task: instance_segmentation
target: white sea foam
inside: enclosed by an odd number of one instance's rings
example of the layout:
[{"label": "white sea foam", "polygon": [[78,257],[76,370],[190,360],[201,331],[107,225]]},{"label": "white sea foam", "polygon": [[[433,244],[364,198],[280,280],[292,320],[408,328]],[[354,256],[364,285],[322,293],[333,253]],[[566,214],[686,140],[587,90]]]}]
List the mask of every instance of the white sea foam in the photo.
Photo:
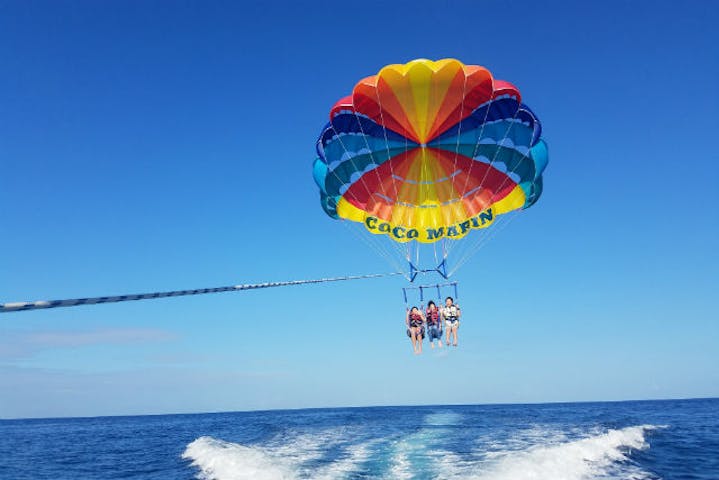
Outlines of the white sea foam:
[{"label": "white sea foam", "polygon": [[354,431],[342,428],[311,432],[288,432],[259,446],[246,446],[202,436],[189,444],[183,454],[199,471],[196,477],[202,480],[241,480],[248,479],[267,480],[332,479],[353,478],[364,473],[370,464],[380,471],[379,478],[403,479],[422,478],[449,480],[645,480],[657,478],[641,469],[628,458],[629,452],[649,448],[645,433],[658,427],[647,425],[584,433],[570,432],[539,426],[501,438],[491,433],[479,439],[473,451],[453,452],[445,449],[447,440],[457,432],[450,426],[460,424],[461,416],[451,412],[437,412],[426,416],[422,427],[410,434],[392,438],[369,438]]},{"label": "white sea foam", "polygon": [[294,465],[301,465],[311,461],[322,457],[325,450],[341,442],[346,433],[344,429],[338,428],[308,433],[288,432],[281,435],[270,441],[263,449],[273,456],[282,458],[290,462]]},{"label": "white sea foam", "polygon": [[439,426],[449,426],[458,424],[461,420],[463,418],[461,414],[454,412],[449,411],[447,412],[441,412],[433,413],[429,414],[424,417],[424,422],[426,425]]},{"label": "white sea foam", "polygon": [[188,445],[182,457],[192,460],[192,464],[200,469],[198,478],[204,480],[243,480],[247,479],[266,480],[287,480],[296,478],[296,472],[292,465],[285,459],[270,455],[262,449],[226,442],[209,437],[200,437]]},{"label": "white sea foam", "polygon": [[491,452],[490,459],[472,472],[465,472],[460,478],[482,480],[555,480],[626,479],[638,480],[652,478],[650,474],[643,471],[628,461],[627,454],[632,450],[642,450],[650,447],[645,439],[645,432],[659,427],[644,425],[608,431],[580,439],[553,444],[549,441],[540,443],[522,450],[509,450],[502,452]]},{"label": "white sea foam", "polygon": [[[484,461],[506,456],[509,452],[522,451],[541,445],[545,446],[556,445],[567,441],[567,433],[554,427],[535,425],[533,427],[515,432],[507,436],[498,437],[496,432],[490,432],[479,438],[477,438],[475,451],[481,458]],[[579,435],[582,432],[574,432]]]},{"label": "white sea foam", "polygon": [[[239,480],[252,479],[263,480],[328,479],[343,478],[359,469],[360,465],[368,457],[373,441],[349,445],[343,445],[351,435],[344,429],[335,429],[307,434],[294,434],[290,433],[275,439],[262,446],[247,446],[215,439],[211,437],[200,437],[188,445],[182,457],[192,461],[192,465],[200,470],[196,478],[203,480]],[[326,449],[340,447],[341,453],[335,460],[320,466],[311,466],[311,462],[322,458]]]},{"label": "white sea foam", "polygon": [[393,455],[391,466],[389,471],[390,473],[389,477],[394,479],[401,480],[412,479],[411,465],[405,452],[401,450],[395,452],[394,457]]},{"label": "white sea foam", "polygon": [[423,420],[424,427],[413,433],[392,442],[391,447],[393,454],[390,460],[390,467],[387,477],[400,480],[416,478],[420,472],[421,476],[432,475],[432,476],[452,474],[456,473],[456,465],[461,461],[453,454],[443,450],[443,440],[452,434],[450,429],[441,427],[449,427],[459,424],[463,418],[461,414],[449,410],[427,414]]},{"label": "white sea foam", "polygon": [[368,458],[371,448],[371,443],[351,446],[347,449],[346,456],[339,460],[333,462],[322,468],[308,472],[307,478],[319,480],[331,480],[340,478],[344,478],[350,474],[358,471],[362,463]]}]

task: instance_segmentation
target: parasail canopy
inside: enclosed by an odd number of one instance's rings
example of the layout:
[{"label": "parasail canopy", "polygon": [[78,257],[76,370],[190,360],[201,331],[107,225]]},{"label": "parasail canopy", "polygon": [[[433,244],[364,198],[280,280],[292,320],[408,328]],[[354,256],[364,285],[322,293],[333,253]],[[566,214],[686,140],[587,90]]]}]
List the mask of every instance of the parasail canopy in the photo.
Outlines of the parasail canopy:
[{"label": "parasail canopy", "polygon": [[542,174],[547,164],[547,147],[541,136],[541,124],[530,108],[523,103],[519,90],[508,82],[495,79],[487,68],[449,59],[435,61],[420,59],[408,63],[384,66],[379,73],[358,81],[350,95],[339,100],[330,110],[329,120],[318,138],[313,174],[319,188],[322,207],[329,217],[361,223],[367,231],[400,243],[414,242],[427,243],[462,239],[472,231],[488,228],[500,215],[531,207],[542,193]]}]

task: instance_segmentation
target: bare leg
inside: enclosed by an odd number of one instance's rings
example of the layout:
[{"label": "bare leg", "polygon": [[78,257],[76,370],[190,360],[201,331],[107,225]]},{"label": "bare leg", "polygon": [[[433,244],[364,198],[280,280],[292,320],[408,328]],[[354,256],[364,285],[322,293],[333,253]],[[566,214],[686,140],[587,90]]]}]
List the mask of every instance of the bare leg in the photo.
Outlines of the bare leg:
[{"label": "bare leg", "polygon": [[450,343],[450,336],[452,328],[448,325],[445,325],[446,329],[447,329],[446,336],[446,343],[449,347]]},{"label": "bare leg", "polygon": [[416,337],[415,328],[414,327],[410,327],[411,341],[413,349],[413,352],[416,353],[417,349],[416,344],[417,340]]},{"label": "bare leg", "polygon": [[454,339],[453,345],[456,346],[458,345],[458,340],[457,336],[458,330],[458,325],[456,325],[452,327],[452,332]]},{"label": "bare leg", "polygon": [[415,353],[419,355],[422,351],[422,342],[423,338],[421,334],[421,327],[415,327],[414,329],[415,345]]}]

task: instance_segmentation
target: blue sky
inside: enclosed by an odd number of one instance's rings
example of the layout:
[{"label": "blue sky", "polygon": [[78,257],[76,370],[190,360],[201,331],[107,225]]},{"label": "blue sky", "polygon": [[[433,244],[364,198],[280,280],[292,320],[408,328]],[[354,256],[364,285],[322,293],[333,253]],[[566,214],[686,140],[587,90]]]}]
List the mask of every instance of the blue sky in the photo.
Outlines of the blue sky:
[{"label": "blue sky", "polygon": [[719,396],[719,324],[717,317],[719,215],[716,208],[719,153],[715,128],[719,107],[718,6],[712,2],[582,2],[443,2],[259,4],[236,2],[13,2],[0,4],[0,302],[90,296],[389,271],[390,267],[347,229],[323,215],[311,173],[315,140],[334,101],[348,93],[356,81],[390,63],[450,57],[489,68],[496,77],[513,82],[542,120],[551,155],[542,199],[501,231],[457,273],[464,316],[458,350],[413,356],[403,328],[402,279],[396,278],[0,315],[0,418],[186,412],[357,405],[567,401]]}]

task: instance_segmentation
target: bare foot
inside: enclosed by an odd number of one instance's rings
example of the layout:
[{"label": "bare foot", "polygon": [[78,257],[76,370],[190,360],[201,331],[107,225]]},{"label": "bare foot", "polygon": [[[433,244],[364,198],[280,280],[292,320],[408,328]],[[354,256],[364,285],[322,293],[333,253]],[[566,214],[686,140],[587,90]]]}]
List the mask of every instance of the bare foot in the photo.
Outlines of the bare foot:
[{"label": "bare foot", "polygon": [[433,342],[430,344],[432,349],[436,348],[435,347],[434,343]]},{"label": "bare foot", "polygon": [[441,349],[443,345],[441,341],[439,341],[438,344]]}]

